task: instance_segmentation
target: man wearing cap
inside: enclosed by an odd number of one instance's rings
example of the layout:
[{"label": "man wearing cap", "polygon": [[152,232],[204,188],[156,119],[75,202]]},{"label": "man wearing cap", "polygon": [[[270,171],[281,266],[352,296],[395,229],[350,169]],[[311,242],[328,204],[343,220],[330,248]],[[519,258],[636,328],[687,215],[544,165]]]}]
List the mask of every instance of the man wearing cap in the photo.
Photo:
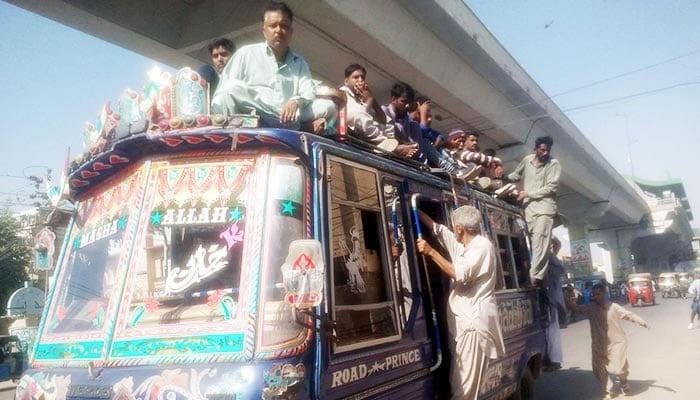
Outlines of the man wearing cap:
[{"label": "man wearing cap", "polygon": [[350,64],[344,71],[345,76],[344,85],[339,89],[347,94],[346,109],[346,121],[351,135],[355,136],[385,151],[395,153],[410,158],[418,151],[418,143],[406,144],[400,144],[394,137],[394,125],[387,123],[385,114],[380,105],[375,100],[373,93],[366,81],[366,69],[358,64]]},{"label": "man wearing cap", "polygon": [[481,152],[478,145],[479,138],[479,134],[475,132],[466,133],[462,130],[454,130],[449,133],[446,147],[449,153],[459,162],[465,166],[481,166],[479,167],[490,169],[494,178],[501,178],[503,173],[502,168],[502,163],[500,159],[494,156],[489,156]]}]

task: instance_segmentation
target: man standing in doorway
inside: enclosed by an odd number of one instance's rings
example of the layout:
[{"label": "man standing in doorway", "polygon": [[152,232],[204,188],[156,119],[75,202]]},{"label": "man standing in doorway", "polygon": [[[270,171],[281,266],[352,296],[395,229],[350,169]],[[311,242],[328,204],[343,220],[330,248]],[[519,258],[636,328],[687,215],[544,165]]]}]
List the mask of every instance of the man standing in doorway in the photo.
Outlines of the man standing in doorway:
[{"label": "man standing in doorway", "polygon": [[557,212],[557,207],[555,198],[561,173],[561,167],[558,161],[551,157],[551,149],[554,142],[550,136],[537,137],[535,142],[534,153],[523,158],[517,167],[507,178],[512,181],[523,180],[523,190],[517,195],[517,201],[522,201],[525,207],[525,214],[531,239],[532,249],[532,263],[530,274],[533,284],[539,285],[546,275],[548,263],[548,253],[553,225],[553,219]]},{"label": "man standing in doorway", "polygon": [[448,329],[451,337],[450,346],[452,362],[450,379],[453,399],[476,399],[479,393],[480,385],[488,368],[488,360],[497,358],[506,354],[494,294],[497,283],[497,269],[496,252],[492,243],[481,232],[482,215],[474,206],[461,206],[452,213],[453,232],[446,227],[433,221],[427,214],[420,212],[420,219],[433,233],[450,255],[450,262],[422,238],[417,240],[417,249],[435,262],[440,270],[453,280],[449,296]]}]

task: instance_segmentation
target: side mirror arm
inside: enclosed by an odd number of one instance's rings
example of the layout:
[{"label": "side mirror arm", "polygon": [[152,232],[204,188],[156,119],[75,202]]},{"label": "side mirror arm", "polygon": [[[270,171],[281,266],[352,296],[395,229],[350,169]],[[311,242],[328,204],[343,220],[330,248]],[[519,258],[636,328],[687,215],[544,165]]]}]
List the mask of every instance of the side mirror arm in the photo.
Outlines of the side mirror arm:
[{"label": "side mirror arm", "polygon": [[[319,334],[324,334],[329,336],[334,342],[338,341],[336,330],[337,325],[335,321],[330,321],[321,317],[314,312],[311,308],[307,309],[295,308],[295,321],[301,326],[307,329],[309,329]],[[319,324],[319,327],[316,326],[316,320]],[[302,319],[302,316],[306,316],[306,319]],[[309,324],[309,320],[314,321]]]}]

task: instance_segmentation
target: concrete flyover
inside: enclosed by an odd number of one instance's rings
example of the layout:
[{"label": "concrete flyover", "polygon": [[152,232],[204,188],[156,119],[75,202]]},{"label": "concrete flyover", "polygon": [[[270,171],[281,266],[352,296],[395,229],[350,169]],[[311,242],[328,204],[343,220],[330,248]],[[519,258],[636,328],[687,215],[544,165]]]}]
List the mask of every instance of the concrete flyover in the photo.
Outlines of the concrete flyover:
[{"label": "concrete flyover", "polygon": [[[508,53],[461,0],[357,0],[288,0],[296,15],[293,48],[307,59],[315,77],[335,85],[342,82],[344,67],[353,62],[364,64],[368,70],[368,77],[380,101],[387,101],[390,85],[397,79],[408,82],[437,105],[433,127],[445,132],[458,127],[482,131],[482,148],[494,148],[511,169],[523,155],[531,153],[536,136],[549,135],[555,139],[554,154],[562,163],[563,173],[559,195],[560,212],[567,223],[602,229],[638,224],[649,209],[644,200],[610,164]],[[176,0],[100,2],[89,0],[8,0],[13,4],[177,68],[184,66],[197,67],[208,59],[206,44],[213,38],[223,36],[231,38],[238,47],[261,40],[261,12],[266,3],[255,0]]]}]

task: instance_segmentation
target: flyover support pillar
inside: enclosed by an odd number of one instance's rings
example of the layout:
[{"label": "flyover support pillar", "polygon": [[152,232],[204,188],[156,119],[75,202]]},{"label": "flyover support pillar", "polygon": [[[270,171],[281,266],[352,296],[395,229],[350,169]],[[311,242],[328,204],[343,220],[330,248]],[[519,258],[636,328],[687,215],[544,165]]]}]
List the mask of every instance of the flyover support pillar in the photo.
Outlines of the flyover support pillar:
[{"label": "flyover support pillar", "polygon": [[569,235],[572,262],[574,266],[575,276],[588,276],[593,274],[591,254],[588,237],[588,231],[585,225],[581,224],[572,224],[567,227]]}]

